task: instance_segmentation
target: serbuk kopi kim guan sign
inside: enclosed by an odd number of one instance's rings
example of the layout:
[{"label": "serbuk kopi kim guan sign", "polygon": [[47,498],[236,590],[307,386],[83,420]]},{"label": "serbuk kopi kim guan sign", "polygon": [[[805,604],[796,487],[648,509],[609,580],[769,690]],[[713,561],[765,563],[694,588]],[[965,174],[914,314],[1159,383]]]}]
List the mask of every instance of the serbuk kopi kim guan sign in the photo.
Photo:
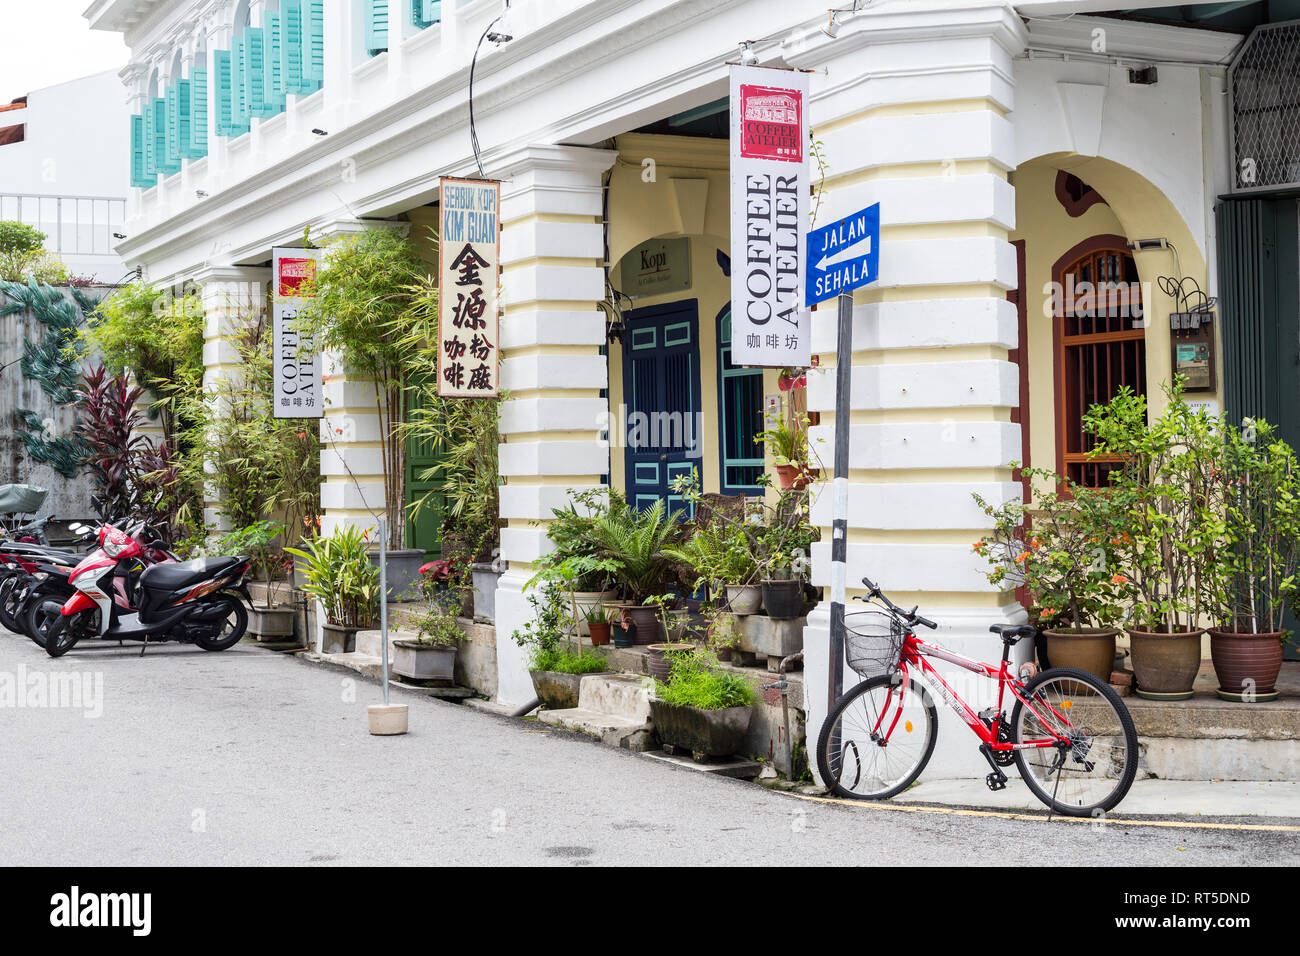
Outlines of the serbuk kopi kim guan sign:
[{"label": "serbuk kopi kim guan sign", "polygon": [[798,71],[733,65],[731,69],[731,143],[732,279],[731,356],[735,365],[785,367],[811,364],[810,319],[802,304],[806,268],[805,243],[809,213],[808,130],[807,121],[808,75]]},{"label": "serbuk kopi kim guan sign", "polygon": [[321,394],[321,357],[312,340],[301,332],[296,320],[304,302],[304,285],[310,290],[322,253],[319,249],[273,248],[274,295],[272,308],[274,372],[273,417],[278,418],[320,418],[323,414],[323,402]]},{"label": "serbuk kopi kim guan sign", "polygon": [[495,181],[446,179],[441,180],[439,256],[439,344],[438,395],[446,397],[493,398],[499,396],[498,375],[500,183]]}]

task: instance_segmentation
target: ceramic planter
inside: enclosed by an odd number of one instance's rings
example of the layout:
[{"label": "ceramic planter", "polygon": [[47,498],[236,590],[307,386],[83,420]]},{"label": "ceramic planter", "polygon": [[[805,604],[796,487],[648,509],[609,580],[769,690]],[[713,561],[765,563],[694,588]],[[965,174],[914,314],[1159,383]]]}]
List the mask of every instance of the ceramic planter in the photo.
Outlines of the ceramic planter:
[{"label": "ceramic planter", "polygon": [[326,622],[322,624],[323,637],[322,642],[322,653],[329,654],[352,653],[356,648],[356,638],[357,628],[340,626]]},{"label": "ceramic planter", "polygon": [[495,623],[495,596],[498,582],[502,572],[498,571],[494,563],[476,563],[471,566],[473,589],[473,601],[474,619],[485,623]]},{"label": "ceramic planter", "polygon": [[667,642],[647,646],[646,662],[648,674],[658,680],[667,682],[671,672],[671,666],[667,654],[693,650],[695,645],[684,642]]},{"label": "ceramic planter", "polygon": [[530,675],[537,697],[546,708],[552,710],[577,708],[578,704],[580,683],[584,675],[542,671],[530,671]]},{"label": "ceramic planter", "polygon": [[[420,549],[402,549],[386,551],[386,571],[387,598],[390,602],[406,600],[412,595],[418,593],[419,569],[425,562],[425,552]],[[379,555],[377,550],[369,553],[370,562],[378,567]]]},{"label": "ceramic planter", "polygon": [[278,605],[270,608],[254,607],[249,610],[248,632],[263,640],[284,639],[293,639],[297,609],[291,606]]},{"label": "ceramic planter", "polygon": [[642,645],[661,643],[666,639],[660,608],[655,605],[628,605],[620,608],[635,626],[635,644]]},{"label": "ceramic planter", "polygon": [[1047,642],[1047,659],[1052,667],[1075,667],[1095,675],[1105,682],[1109,682],[1114,666],[1116,639],[1119,629],[1081,628],[1077,629],[1050,629],[1042,632]]},{"label": "ceramic planter", "polygon": [[769,617],[776,619],[793,619],[801,616],[804,604],[804,594],[803,583],[798,580],[767,580],[762,583],[762,605]]},{"label": "ceramic planter", "polygon": [[754,614],[758,612],[762,605],[762,588],[757,585],[726,585],[726,591],[727,599],[732,613],[741,616]]},{"label": "ceramic planter", "polygon": [[1210,629],[1211,656],[1219,683],[1217,695],[1223,699],[1241,702],[1264,702],[1277,699],[1279,695],[1276,684],[1283,658],[1282,632],[1257,634]]},{"label": "ceramic planter", "polygon": [[394,643],[393,669],[396,674],[415,680],[427,680],[450,681],[454,680],[454,667],[457,650],[455,646],[446,646],[399,640]]},{"label": "ceramic planter", "polygon": [[580,636],[586,636],[590,633],[584,612],[589,612],[598,606],[607,605],[616,600],[617,596],[616,589],[596,592],[570,592],[570,599],[577,612],[577,631]]},{"label": "ceramic planter", "polygon": [[605,646],[609,644],[611,639],[611,624],[608,620],[604,622],[591,622],[588,632],[593,646]]},{"label": "ceramic planter", "polygon": [[629,621],[626,626],[617,620],[610,621],[610,635],[614,646],[618,648],[628,648],[635,645],[635,626]]},{"label": "ceramic planter", "polygon": [[1156,700],[1182,700],[1190,698],[1201,661],[1201,630],[1168,633],[1140,631],[1130,629],[1131,655],[1136,687],[1133,691],[1140,697]]},{"label": "ceramic planter", "polygon": [[697,758],[726,756],[736,753],[742,746],[752,714],[751,707],[743,706],[714,710],[704,710],[692,707],[679,706],[652,699],[650,703],[651,714],[656,733],[662,743],[691,752]]}]

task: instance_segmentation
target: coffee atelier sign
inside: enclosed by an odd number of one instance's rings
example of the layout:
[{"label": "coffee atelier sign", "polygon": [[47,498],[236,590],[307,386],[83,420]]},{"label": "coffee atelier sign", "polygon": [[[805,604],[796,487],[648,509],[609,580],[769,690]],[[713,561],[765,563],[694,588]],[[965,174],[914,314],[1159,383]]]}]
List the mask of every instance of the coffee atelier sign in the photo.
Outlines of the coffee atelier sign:
[{"label": "coffee atelier sign", "polygon": [[499,288],[500,183],[495,181],[446,179],[441,180],[439,263],[439,341],[438,394],[445,397],[496,398],[499,394]]},{"label": "coffee atelier sign", "polygon": [[273,252],[273,303],[272,310],[273,342],[273,417],[278,418],[322,418],[324,410],[321,392],[322,365],[321,357],[312,340],[298,328],[297,317],[306,300],[302,297],[316,275],[322,251],[317,249],[275,248]]},{"label": "coffee atelier sign", "polygon": [[731,67],[731,198],[732,361],[739,366],[802,367],[811,363],[810,318],[802,303],[805,274],[805,239],[809,214],[810,179],[807,160],[808,128],[807,124],[808,74],[794,71],[735,65]]}]

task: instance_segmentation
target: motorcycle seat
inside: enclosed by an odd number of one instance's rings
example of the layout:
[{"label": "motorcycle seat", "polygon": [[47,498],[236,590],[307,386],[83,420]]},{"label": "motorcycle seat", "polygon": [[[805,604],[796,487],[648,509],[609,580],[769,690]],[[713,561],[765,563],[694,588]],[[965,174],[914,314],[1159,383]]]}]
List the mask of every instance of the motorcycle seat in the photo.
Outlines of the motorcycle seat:
[{"label": "motorcycle seat", "polygon": [[198,559],[182,562],[175,562],[152,565],[143,571],[140,578],[140,586],[158,590],[177,590],[207,580],[222,576],[245,561],[242,557],[228,556]]}]

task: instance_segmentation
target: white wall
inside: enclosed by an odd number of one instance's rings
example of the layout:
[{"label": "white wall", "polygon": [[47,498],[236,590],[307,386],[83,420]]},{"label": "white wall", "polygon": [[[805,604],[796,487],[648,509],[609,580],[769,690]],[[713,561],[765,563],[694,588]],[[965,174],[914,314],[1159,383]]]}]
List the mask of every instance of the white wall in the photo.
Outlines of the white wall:
[{"label": "white wall", "polygon": [[[25,141],[0,147],[0,196],[21,195],[109,197],[123,201],[129,192],[129,123],[122,84],[115,71],[106,71],[29,93],[27,109],[10,111],[0,115],[0,126],[20,122],[26,124]],[[107,282],[117,281],[127,269],[112,249],[111,232],[123,232],[124,211],[120,203],[83,205],[76,211],[66,202],[63,208],[63,258],[74,274],[89,275]],[[19,218],[46,231],[48,248],[57,247],[55,204],[26,201],[20,213],[13,199],[0,200],[0,218]],[[91,228],[92,214],[97,226]]]}]

